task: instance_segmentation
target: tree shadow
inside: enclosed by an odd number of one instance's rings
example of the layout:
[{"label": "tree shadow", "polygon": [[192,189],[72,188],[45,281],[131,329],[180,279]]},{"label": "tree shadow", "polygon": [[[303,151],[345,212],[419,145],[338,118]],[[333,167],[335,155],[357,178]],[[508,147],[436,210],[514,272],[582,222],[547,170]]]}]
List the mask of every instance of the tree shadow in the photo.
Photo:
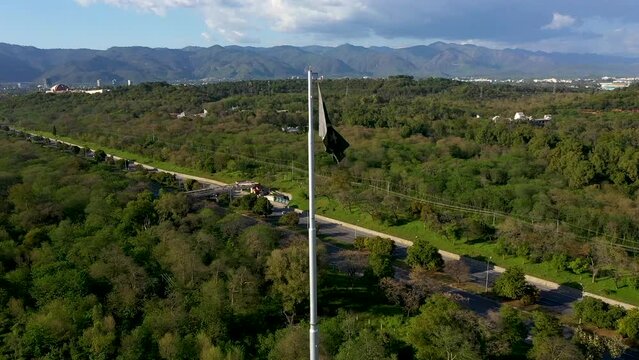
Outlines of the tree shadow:
[{"label": "tree shadow", "polygon": [[583,286],[581,283],[574,281],[567,281],[569,282],[564,282],[559,285],[561,286],[576,289],[583,292]]}]

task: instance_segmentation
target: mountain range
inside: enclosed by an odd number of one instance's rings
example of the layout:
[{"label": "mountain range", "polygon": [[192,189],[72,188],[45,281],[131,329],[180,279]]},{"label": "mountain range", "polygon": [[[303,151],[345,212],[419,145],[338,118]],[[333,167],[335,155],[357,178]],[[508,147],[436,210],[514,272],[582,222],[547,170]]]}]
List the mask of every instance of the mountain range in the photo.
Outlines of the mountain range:
[{"label": "mountain range", "polygon": [[285,78],[304,75],[304,69],[310,64],[319,74],[329,77],[384,77],[392,75],[411,75],[417,77],[474,77],[507,78],[558,77],[636,76],[639,71],[639,59],[604,55],[536,52],[518,49],[497,50],[478,46],[437,42],[432,44],[397,49],[386,47],[364,47],[347,44],[335,47],[315,46],[296,47],[292,46],[278,46],[265,48],[233,46],[189,47],[178,49],[135,47],[113,47],[106,50],[76,49],[47,49],[0,43],[0,82],[61,82],[72,84],[94,84],[98,78],[106,83],[130,80],[135,82],[152,81],[180,82],[185,81],[208,81]]}]

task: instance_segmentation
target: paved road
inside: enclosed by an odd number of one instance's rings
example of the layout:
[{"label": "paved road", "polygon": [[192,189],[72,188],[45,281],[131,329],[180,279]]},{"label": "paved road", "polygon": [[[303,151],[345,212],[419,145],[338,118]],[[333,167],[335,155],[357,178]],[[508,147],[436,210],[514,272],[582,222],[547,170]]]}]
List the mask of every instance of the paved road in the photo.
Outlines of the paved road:
[{"label": "paved road", "polygon": [[[460,303],[481,316],[487,316],[489,312],[499,311],[500,306],[499,302],[473,293],[442,284],[441,291],[456,295],[456,298],[460,299]],[[348,234],[337,234],[327,229],[337,229],[337,225],[323,221],[320,225],[322,235],[327,235],[342,241],[352,241],[355,237],[354,235],[349,238],[339,238]],[[409,276],[409,272],[403,268],[395,267],[395,271],[396,277],[407,279]],[[324,243],[329,254],[335,253],[341,250],[338,246],[328,243]],[[397,247],[396,255],[402,257],[406,257],[406,247]],[[303,215],[300,219],[300,227],[307,227],[307,217]],[[280,209],[273,217],[281,215],[282,211]]]},{"label": "paved road", "polygon": [[[582,292],[576,289],[566,287],[562,287],[555,289],[548,287],[538,286],[540,289],[540,299],[539,304],[552,311],[560,313],[570,313],[572,310],[572,303],[582,298]],[[345,242],[352,242],[356,236],[367,236],[372,234],[359,230],[355,231],[340,224],[326,221],[320,219],[316,219],[320,233]],[[486,262],[480,261],[474,259],[464,258],[470,270],[471,281],[481,286],[486,286],[487,266]],[[488,265],[488,282],[489,288],[500,275],[500,272],[494,270],[494,266]],[[404,257],[406,253],[406,246],[398,245],[396,255],[400,258]],[[307,217],[305,212],[300,219],[300,223],[307,227]]]}]

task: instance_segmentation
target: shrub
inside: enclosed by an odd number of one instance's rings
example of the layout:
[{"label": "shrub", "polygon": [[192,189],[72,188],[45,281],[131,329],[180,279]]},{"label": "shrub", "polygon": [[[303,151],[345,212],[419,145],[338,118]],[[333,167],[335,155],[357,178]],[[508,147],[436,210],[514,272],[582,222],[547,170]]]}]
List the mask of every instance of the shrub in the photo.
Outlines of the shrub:
[{"label": "shrub", "polygon": [[366,237],[365,237],[360,236],[355,238],[353,243],[355,248],[358,250],[365,250],[366,248]]},{"label": "shrub", "polygon": [[595,325],[601,328],[615,329],[617,321],[625,315],[625,310],[618,306],[612,306],[600,300],[590,297],[584,297],[583,300],[575,304],[574,308],[576,317],[581,320]]},{"label": "shrub", "polygon": [[291,211],[281,216],[278,221],[278,224],[284,226],[289,226],[293,227],[298,225],[299,224],[299,220],[300,218],[298,213],[294,211]]},{"label": "shrub", "polygon": [[493,287],[493,291],[499,296],[511,299],[521,299],[525,297],[524,301],[528,302],[536,300],[536,290],[533,286],[526,283],[525,279],[525,275],[523,271],[520,267],[515,266],[508,269],[498,278]]},{"label": "shrub", "polygon": [[619,320],[617,328],[619,333],[632,339],[636,342],[639,342],[639,309],[634,309],[629,312],[625,317]]},{"label": "shrub", "polygon": [[408,247],[407,262],[411,267],[416,267],[418,266],[431,271],[438,271],[442,269],[444,265],[443,259],[437,248],[436,248],[427,241],[423,239],[417,239],[409,249]]}]

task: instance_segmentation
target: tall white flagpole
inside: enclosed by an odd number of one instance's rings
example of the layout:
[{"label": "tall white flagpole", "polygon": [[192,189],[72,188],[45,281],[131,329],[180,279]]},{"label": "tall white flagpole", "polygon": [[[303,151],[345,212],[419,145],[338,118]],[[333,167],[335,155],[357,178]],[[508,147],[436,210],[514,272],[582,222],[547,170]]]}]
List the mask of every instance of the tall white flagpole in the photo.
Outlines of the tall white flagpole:
[{"label": "tall white flagpole", "polygon": [[310,296],[310,360],[319,360],[319,340],[317,324],[317,281],[316,242],[315,214],[314,183],[314,143],[313,120],[312,72],[312,70],[309,66],[308,73],[308,112],[309,116],[308,131],[308,159],[309,173],[309,204],[308,223],[309,245],[309,274]]}]

